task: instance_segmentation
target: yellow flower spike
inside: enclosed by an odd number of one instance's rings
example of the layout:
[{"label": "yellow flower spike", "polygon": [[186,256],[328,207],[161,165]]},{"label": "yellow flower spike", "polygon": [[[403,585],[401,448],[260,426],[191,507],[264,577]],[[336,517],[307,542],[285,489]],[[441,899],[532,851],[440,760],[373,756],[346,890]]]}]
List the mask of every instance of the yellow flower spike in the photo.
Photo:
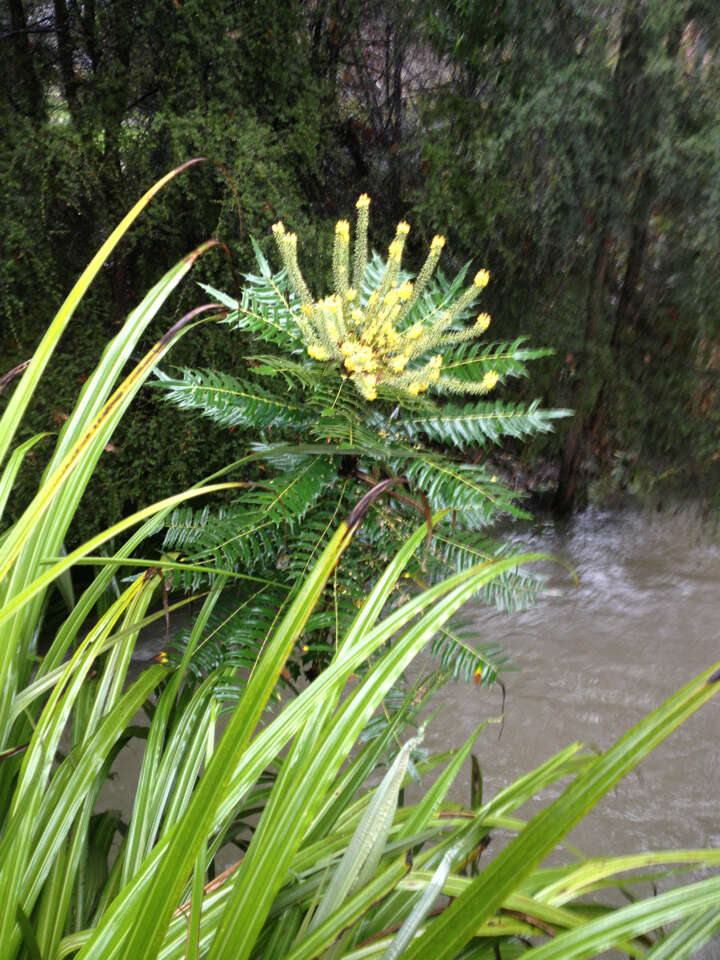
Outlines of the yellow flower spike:
[{"label": "yellow flower spike", "polygon": [[481,388],[488,392],[494,388],[497,383],[499,378],[497,373],[493,370],[486,372],[481,381]]},{"label": "yellow flower spike", "polygon": [[336,223],[335,232],[335,240],[333,252],[333,275],[336,292],[341,296],[345,295],[349,285],[349,248],[350,226],[348,220],[341,220]]},{"label": "yellow flower spike", "polygon": [[[433,351],[480,336],[490,324],[489,313],[478,314],[474,324],[462,328],[453,326],[489,282],[491,273],[485,269],[478,271],[471,285],[442,310],[432,311],[404,329],[435,270],[446,242],[443,235],[433,236],[426,260],[414,282],[398,280],[404,246],[411,226],[403,220],[397,224],[396,233],[390,244],[384,272],[376,288],[370,291],[364,304],[366,275],[370,197],[365,193],[358,198],[352,264],[349,263],[351,223],[343,218],[335,223],[333,253],[334,293],[318,301],[314,300],[303,279],[297,261],[297,237],[279,221],[271,226],[292,286],[299,301],[295,318],[309,356],[320,361],[339,361],[339,377],[350,380],[365,400],[376,400],[378,383],[387,382],[414,397],[432,388],[441,378],[443,359],[440,353],[428,356]],[[488,370],[482,378],[460,392],[487,393],[499,382],[497,371]],[[449,377],[442,382],[455,393],[461,381]],[[420,368],[408,369],[414,358],[423,364]]]},{"label": "yellow flower spike", "polygon": [[433,237],[428,255],[416,279],[410,296],[405,303],[400,315],[401,318],[406,315],[418,300],[422,292],[430,280],[437,264],[445,244],[445,236],[437,235]]},{"label": "yellow flower spike", "polygon": [[356,289],[360,289],[364,280],[367,261],[368,248],[367,239],[369,216],[370,197],[366,194],[362,194],[357,201],[357,217],[354,248],[352,284]]},{"label": "yellow flower spike", "polygon": [[395,238],[390,244],[388,250],[389,260],[395,263],[399,263],[401,259],[403,249],[403,245],[401,241]]}]

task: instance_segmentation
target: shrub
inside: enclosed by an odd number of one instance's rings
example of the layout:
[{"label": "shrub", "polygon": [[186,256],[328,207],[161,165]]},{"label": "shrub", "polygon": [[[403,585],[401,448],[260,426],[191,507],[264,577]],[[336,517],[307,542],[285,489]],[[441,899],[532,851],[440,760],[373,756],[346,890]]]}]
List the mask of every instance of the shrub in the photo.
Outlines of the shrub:
[{"label": "shrub", "polygon": [[[231,504],[219,510],[183,508],[172,515],[165,539],[165,549],[179,551],[196,565],[210,564],[275,580],[278,569],[296,589],[302,581],[309,556],[315,555],[337,520],[373,484],[394,476],[404,485],[374,507],[354,542],[350,562],[333,577],[332,593],[315,616],[299,658],[311,673],[328,663],[371,583],[421,518],[438,511],[452,511],[452,524],[429,528],[425,551],[409,568],[408,579],[420,585],[508,552],[488,532],[501,516],[521,516],[513,494],[484,461],[492,447],[507,437],[527,437],[547,429],[568,411],[542,409],[538,404],[488,399],[495,386],[525,375],[527,362],[548,352],[525,347],[523,337],[509,343],[483,340],[491,318],[483,311],[468,325],[472,307],[491,278],[481,269],[466,286],[467,266],[451,283],[441,274],[432,280],[445,240],[437,236],[415,281],[400,266],[409,224],[400,222],[385,261],[367,252],[369,197],[359,199],[355,244],[351,256],[350,223],[341,219],[335,229],[332,258],[333,294],[314,299],[300,269],[296,237],[279,222],[272,227],[284,268],[275,274],[257,246],[258,274],[248,275],[240,302],[209,287],[204,288],[230,311],[224,321],[240,334],[248,352],[239,370],[185,369],[175,375],[158,373],[167,400],[183,411],[197,411],[214,423],[255,436],[251,450],[266,472]],[[458,623],[443,630],[433,645],[445,668],[483,682],[493,680],[503,655],[496,645],[474,646]],[[250,657],[261,646],[269,612],[284,603],[284,592],[268,585],[243,606],[242,617],[218,632],[218,657],[223,644],[244,647]],[[503,607],[527,603],[537,585],[513,567],[484,591],[487,599]],[[203,579],[196,573],[185,585],[198,586]]]}]

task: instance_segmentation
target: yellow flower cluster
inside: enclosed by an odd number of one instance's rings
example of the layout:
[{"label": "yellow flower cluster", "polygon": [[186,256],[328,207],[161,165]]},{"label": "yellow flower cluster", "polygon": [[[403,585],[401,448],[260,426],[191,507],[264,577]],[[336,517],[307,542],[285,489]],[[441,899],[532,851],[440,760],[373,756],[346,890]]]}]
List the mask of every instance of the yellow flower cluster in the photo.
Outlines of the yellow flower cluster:
[{"label": "yellow flower cluster", "polygon": [[[459,331],[450,329],[490,280],[489,271],[480,269],[472,283],[449,308],[410,323],[409,314],[432,276],[445,244],[445,237],[434,236],[427,257],[414,283],[399,280],[401,258],[410,227],[404,220],[398,223],[395,235],[389,246],[385,271],[377,288],[363,301],[359,294],[365,277],[370,198],[364,193],[358,200],[351,283],[350,224],[346,219],[338,221],[335,228],[333,255],[333,274],[335,293],[321,300],[314,301],[301,274],[297,260],[297,237],[278,222],[272,228],[290,283],[301,305],[300,313],[295,316],[309,356],[319,361],[336,360],[366,400],[376,399],[378,384],[382,383],[416,396],[441,380],[442,355],[439,351],[423,361],[431,351],[476,337],[486,330],[490,322],[489,314],[480,314],[472,327]],[[490,370],[472,392],[486,392],[494,387],[499,377]],[[452,378],[442,381],[452,390]]]}]

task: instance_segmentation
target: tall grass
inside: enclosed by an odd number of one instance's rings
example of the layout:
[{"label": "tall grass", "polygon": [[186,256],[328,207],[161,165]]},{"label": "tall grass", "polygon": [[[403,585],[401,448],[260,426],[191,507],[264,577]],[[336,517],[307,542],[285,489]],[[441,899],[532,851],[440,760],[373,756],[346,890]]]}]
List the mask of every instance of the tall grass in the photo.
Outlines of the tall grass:
[{"label": "tall grass", "polygon": [[[0,542],[0,958],[234,958],[405,958],[588,957],[614,945],[632,956],[685,957],[720,926],[720,877],[713,876],[618,909],[589,906],[580,898],[601,886],[632,883],[627,871],[669,872],[679,865],[717,866],[717,850],[670,851],[543,867],[541,863],[594,804],[659,742],[718,691],[718,666],[699,676],[600,756],[572,745],[485,802],[478,796],[467,808],[446,803],[446,794],[481,731],[442,757],[418,758],[423,730],[407,735],[425,696],[416,689],[375,739],[356,750],[362,733],[411,660],[471,595],[519,562],[504,558],[464,570],[393,608],[388,601],[416,551],[423,549],[428,527],[420,524],[369,590],[327,668],[295,698],[268,714],[279,680],[329,579],[373,499],[384,494],[386,483],[372,489],[335,531],[297,593],[267,628],[266,642],[239,700],[228,667],[210,671],[201,683],[186,684],[186,667],[230,575],[226,570],[203,600],[179,669],[155,663],[132,680],[128,671],[135,643],[170,560],[154,563],[124,585],[107,609],[97,605],[115,575],[176,503],[242,482],[208,482],[136,512],[64,557],[61,546],[95,464],[122,414],[156,362],[211,304],[182,319],[113,390],[141,333],[208,244],[175,266],[148,294],[107,348],[65,425],[33,501]],[[125,229],[174,172],[150,190],[99,252],[61,310],[18,383],[0,424],[0,508],[28,451],[39,437],[11,446],[24,411],[61,334],[93,276]],[[79,562],[108,542],[120,543],[41,650],[38,642],[49,597]],[[97,808],[97,797],[117,755],[133,736],[146,741],[129,823]],[[517,814],[524,801],[570,774],[573,779],[557,798],[526,824]],[[422,772],[441,771],[416,805],[399,805],[412,762]],[[513,839],[483,870],[482,855],[490,831],[507,830]],[[216,857],[232,843],[242,854],[224,875],[214,877]],[[234,706],[221,736],[215,722],[230,703]],[[366,787],[369,776],[386,765],[378,786]],[[141,729],[133,719],[142,707],[150,719]]]}]

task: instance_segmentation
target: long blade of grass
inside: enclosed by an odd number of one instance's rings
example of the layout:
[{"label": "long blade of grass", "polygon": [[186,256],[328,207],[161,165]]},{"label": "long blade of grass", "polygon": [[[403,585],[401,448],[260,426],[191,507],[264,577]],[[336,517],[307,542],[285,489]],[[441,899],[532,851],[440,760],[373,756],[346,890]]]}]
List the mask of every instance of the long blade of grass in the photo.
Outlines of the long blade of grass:
[{"label": "long blade of grass", "polygon": [[[49,586],[59,576],[79,559],[131,527],[148,518],[167,511],[185,500],[223,490],[240,488],[243,483],[221,483],[199,488],[194,488],[157,502],[136,512],[101,532],[49,567],[31,583],[4,605],[0,611],[0,624],[8,619],[26,604],[33,597]],[[275,585],[275,581],[268,581],[261,578],[243,575],[243,579],[261,583],[270,583]]]},{"label": "long blade of grass", "polygon": [[635,854],[618,857],[590,859],[577,866],[570,866],[562,869],[562,876],[551,883],[542,886],[533,893],[535,899],[555,905],[561,905],[587,893],[606,878],[650,866],[665,866],[671,864],[687,864],[720,865],[720,849],[709,849],[705,850],[672,850]]},{"label": "long blade of grass", "polygon": [[648,951],[644,956],[644,960],[688,960],[703,946],[709,942],[720,929],[720,906],[715,906],[689,916],[686,920],[678,924],[676,928]]},{"label": "long blade of grass", "polygon": [[[336,910],[355,885],[368,881],[382,853],[395,813],[399,790],[405,775],[411,752],[421,741],[419,737],[412,739],[403,745],[375,793],[335,871],[310,925],[310,932]],[[370,871],[364,870],[369,862]]]},{"label": "long blade of grass", "polygon": [[[79,955],[84,957],[123,957],[157,952],[199,850],[209,832],[234,770],[243,754],[260,717],[276,685],[279,675],[331,572],[349,543],[373,498],[387,486],[385,482],[366,495],[331,539],[286,613],[249,679],[246,689],[195,792],[192,802],[182,820],[147,860],[144,867],[108,912],[93,938]],[[137,916],[138,893],[144,905],[142,917]],[[162,858],[162,870],[155,870],[155,861]]]},{"label": "long blade of grass", "polygon": [[0,421],[0,464],[4,461],[7,451],[34,391],[51,356],[66,326],[85,293],[115,247],[138,216],[158,192],[181,172],[206,159],[201,157],[189,160],[168,173],[153,185],[133,207],[100,248],[73,287],[35,352]]},{"label": "long blade of grass", "polygon": [[12,489],[15,479],[26,454],[34,445],[44,438],[51,435],[48,431],[36,435],[30,438],[21,444],[14,450],[4,468],[0,481],[0,518],[2,518],[8,498]]},{"label": "long blade of grass", "polygon": [[423,922],[441,891],[459,851],[453,846],[444,856],[432,877],[391,943],[382,955],[382,960],[397,960],[413,938]]},{"label": "long blade of grass", "polygon": [[[84,422],[82,432],[58,465],[45,480],[36,495],[23,514],[13,526],[10,534],[0,549],[0,581],[4,578],[21,549],[51,502],[74,470],[81,465],[92,469],[92,458],[87,456],[92,447],[96,453],[122,415],[140,386],[189,321],[184,317],[162,337],[136,366],[107,401],[100,412],[92,420],[89,426]],[[171,270],[155,288],[146,300],[152,297],[153,305],[157,309],[189,270],[199,255],[216,242],[212,240]]]},{"label": "long blade of grass", "polygon": [[650,932],[657,928],[690,916],[696,918],[701,912],[707,916],[712,911],[720,911],[720,876],[686,885],[612,911],[583,925],[559,935],[549,942],[529,950],[526,955],[529,960],[578,960],[596,955],[615,946],[618,942],[634,938]]},{"label": "long blade of grass", "polygon": [[449,960],[472,938],[475,927],[491,917],[505,899],[563,838],[566,834],[621,778],[689,716],[719,691],[720,671],[717,664],[677,693],[630,731],[575,779],[557,800],[531,820],[522,832],[439,918],[407,949],[407,960],[419,960],[430,955],[440,960]]}]

